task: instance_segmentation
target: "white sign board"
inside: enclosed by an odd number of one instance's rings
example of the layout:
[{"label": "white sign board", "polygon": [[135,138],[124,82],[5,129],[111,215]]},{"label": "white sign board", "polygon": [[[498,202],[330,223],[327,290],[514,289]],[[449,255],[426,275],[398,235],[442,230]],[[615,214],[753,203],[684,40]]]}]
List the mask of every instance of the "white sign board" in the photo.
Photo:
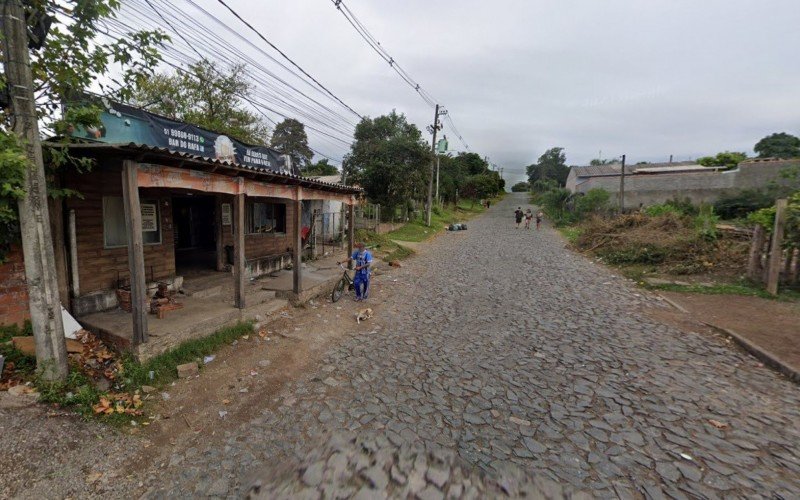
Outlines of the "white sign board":
[{"label": "white sign board", "polygon": [[221,206],[221,215],[222,225],[227,226],[232,224],[231,204],[223,203]]},{"label": "white sign board", "polygon": [[158,213],[156,204],[141,203],[142,225],[142,232],[158,232],[158,226],[157,215]]}]

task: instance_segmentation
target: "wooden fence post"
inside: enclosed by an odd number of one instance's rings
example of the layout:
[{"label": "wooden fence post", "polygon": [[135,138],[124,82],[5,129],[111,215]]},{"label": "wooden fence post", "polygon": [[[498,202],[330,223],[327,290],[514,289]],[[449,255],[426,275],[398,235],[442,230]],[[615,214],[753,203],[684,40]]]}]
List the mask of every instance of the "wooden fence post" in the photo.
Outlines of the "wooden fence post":
[{"label": "wooden fence post", "polygon": [[776,207],[775,223],[772,237],[772,241],[768,266],[767,287],[767,291],[773,295],[777,295],[783,256],[783,251],[782,247],[784,230],[788,201],[786,198],[777,200]]},{"label": "wooden fence post", "polygon": [[762,268],[761,260],[765,238],[765,233],[764,228],[760,225],[756,225],[753,232],[749,257],[747,274],[749,279],[756,281],[760,281]]}]

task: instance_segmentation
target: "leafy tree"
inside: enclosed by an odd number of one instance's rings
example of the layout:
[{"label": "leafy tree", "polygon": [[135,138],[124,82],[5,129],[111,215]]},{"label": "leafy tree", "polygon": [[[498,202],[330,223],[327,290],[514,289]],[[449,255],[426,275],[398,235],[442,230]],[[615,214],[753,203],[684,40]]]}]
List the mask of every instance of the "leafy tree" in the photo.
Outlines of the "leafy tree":
[{"label": "leafy tree", "polygon": [[384,213],[389,214],[394,213],[394,209],[412,199],[421,199],[426,192],[431,158],[429,147],[422,139],[420,131],[415,125],[408,123],[405,115],[394,112],[374,118],[364,117],[356,128],[350,153],[346,156],[343,168],[348,184],[358,184],[364,188],[370,200],[385,207]]},{"label": "leafy tree", "polygon": [[609,159],[593,159],[590,161],[590,165],[595,166],[596,166],[619,163],[619,159],[617,158],[613,158]]},{"label": "leafy tree", "polygon": [[263,119],[246,108],[245,102],[252,95],[252,87],[245,77],[243,64],[235,65],[228,71],[223,73],[210,61],[204,60],[189,66],[187,71],[174,74],[161,73],[153,75],[143,80],[134,95],[135,103],[173,119],[187,122],[237,139],[249,144],[264,145],[268,144],[269,129]]},{"label": "leafy tree", "polygon": [[774,157],[775,158],[791,158],[800,157],[800,138],[786,133],[774,133],[761,139],[754,147],[760,158]]},{"label": "leafy tree", "polygon": [[460,153],[453,159],[467,175],[478,175],[489,171],[489,163],[476,153]]},{"label": "leafy tree", "polygon": [[[136,86],[147,78],[160,60],[158,48],[168,38],[163,32],[150,30],[135,31],[117,40],[99,39],[97,25],[100,20],[115,17],[120,7],[119,0],[38,0],[30,3],[29,9],[67,15],[55,16],[41,47],[30,52],[37,113],[44,131],[66,136],[70,127],[96,125],[100,122],[100,108],[75,102],[76,92],[84,91],[95,85],[108,97],[124,101],[130,98]],[[18,226],[17,201],[24,193],[22,172],[29,165],[23,146],[12,132],[9,110],[4,109],[0,111],[0,192],[0,263],[2,263],[10,243],[18,239]],[[48,179],[55,178],[59,171],[69,167],[90,168],[90,160],[76,160],[63,150],[45,149]],[[70,193],[48,186],[49,196],[62,196]],[[103,83],[113,68],[117,68],[118,77],[111,79],[111,84]],[[0,77],[0,91],[4,91],[5,79]],[[71,105],[62,113],[62,106],[65,102]],[[31,16],[28,23],[32,23],[35,16]]]},{"label": "leafy tree", "polygon": [[697,161],[700,165],[707,166],[715,166],[729,168],[734,168],[741,162],[747,159],[746,153],[742,152],[736,152],[724,151],[726,152],[721,152],[714,156],[710,156],[698,158]]},{"label": "leafy tree", "polygon": [[569,167],[566,166],[566,156],[561,147],[555,147],[547,150],[544,154],[540,156],[537,162],[526,167],[526,171],[530,182],[532,185],[538,180],[555,179],[561,187],[565,185],[567,177],[569,173]]},{"label": "leafy tree", "polygon": [[339,174],[339,172],[335,166],[329,164],[329,160],[325,158],[315,163],[310,163],[301,170],[302,175],[307,176],[326,176]]},{"label": "leafy tree", "polygon": [[295,164],[302,167],[308,164],[314,155],[308,144],[308,138],[303,124],[297,120],[292,118],[287,118],[276,125],[271,142],[271,146],[282,152],[291,156]]}]

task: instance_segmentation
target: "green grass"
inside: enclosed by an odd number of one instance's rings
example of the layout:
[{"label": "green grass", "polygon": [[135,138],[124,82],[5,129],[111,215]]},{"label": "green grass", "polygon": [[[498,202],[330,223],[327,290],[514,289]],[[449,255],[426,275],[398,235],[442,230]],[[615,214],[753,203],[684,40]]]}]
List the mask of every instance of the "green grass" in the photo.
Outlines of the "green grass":
[{"label": "green grass", "polygon": [[9,341],[12,337],[21,336],[32,336],[32,327],[30,321],[26,320],[23,327],[18,327],[20,326],[16,324],[6,325],[0,325],[0,343]]},{"label": "green grass", "polygon": [[[240,323],[231,327],[221,329],[210,336],[185,342],[173,349],[142,363],[137,362],[132,356],[126,356],[123,361],[123,372],[120,380],[125,390],[131,392],[138,389],[143,385],[159,386],[164,385],[177,378],[177,365],[196,361],[202,367],[203,357],[213,353],[225,345],[229,344],[243,336],[254,333],[252,323]],[[153,380],[148,374],[153,371]]]},{"label": "green grass", "polygon": [[786,289],[780,291],[779,295],[775,296],[771,295],[765,290],[752,285],[744,284],[721,284],[705,285],[693,284],[689,285],[667,284],[662,284],[658,285],[643,285],[646,289],[677,292],[719,295],[734,295],[758,297],[772,300],[789,301],[800,301],[800,292]]},{"label": "green grass", "polygon": [[570,244],[574,244],[582,233],[582,229],[576,226],[564,226],[557,229],[562,235]]},{"label": "green grass", "polygon": [[400,228],[387,234],[388,238],[393,240],[413,242],[421,242],[427,240],[453,223],[464,222],[478,214],[482,213],[486,209],[480,203],[467,200],[459,202],[458,206],[449,205],[440,209],[436,206],[432,211],[430,228],[425,224],[424,220],[418,220],[412,221]]},{"label": "green grass", "polygon": [[398,244],[385,235],[378,234],[374,232],[361,229],[356,231],[356,240],[363,242],[372,252],[376,257],[381,256],[382,260],[389,262],[396,260],[402,260],[413,254],[413,251],[406,247]]},{"label": "green grass", "polygon": [[[122,363],[123,367],[112,388],[114,392],[136,393],[144,385],[159,387],[166,385],[177,378],[177,365],[195,361],[202,367],[203,357],[213,353],[222,347],[245,335],[254,333],[252,323],[240,323],[231,327],[221,329],[207,337],[188,341],[141,364],[130,355],[123,356]],[[0,344],[0,354],[6,355],[6,362],[13,361],[19,373],[33,382],[40,394],[40,401],[70,408],[76,412],[87,417],[94,416],[93,405],[97,404],[106,393],[98,390],[87,376],[73,368],[65,382],[48,382],[37,376],[35,358],[24,355],[9,343]],[[115,413],[96,417],[101,421],[114,425],[127,425],[131,420],[142,421],[147,417],[136,417],[126,414]],[[153,371],[153,379],[148,375]]]}]

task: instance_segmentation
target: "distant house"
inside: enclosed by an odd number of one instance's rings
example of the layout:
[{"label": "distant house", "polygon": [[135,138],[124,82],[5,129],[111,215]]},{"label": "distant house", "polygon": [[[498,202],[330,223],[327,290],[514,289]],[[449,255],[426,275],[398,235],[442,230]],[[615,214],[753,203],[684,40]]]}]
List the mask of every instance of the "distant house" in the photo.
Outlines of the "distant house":
[{"label": "distant house", "polygon": [[[717,167],[707,167],[691,162],[682,162],[630,165],[625,165],[625,206],[631,208],[661,203],[674,198],[687,198],[695,203],[713,203],[723,194],[748,189],[763,188],[774,182],[782,182],[781,171],[792,166],[800,166],[800,160],[755,159],[742,162],[734,169],[727,170]],[[606,165],[571,167],[566,183],[566,188],[574,193],[584,193],[594,188],[603,188],[618,199],[620,187],[621,165],[616,163]]]}]

